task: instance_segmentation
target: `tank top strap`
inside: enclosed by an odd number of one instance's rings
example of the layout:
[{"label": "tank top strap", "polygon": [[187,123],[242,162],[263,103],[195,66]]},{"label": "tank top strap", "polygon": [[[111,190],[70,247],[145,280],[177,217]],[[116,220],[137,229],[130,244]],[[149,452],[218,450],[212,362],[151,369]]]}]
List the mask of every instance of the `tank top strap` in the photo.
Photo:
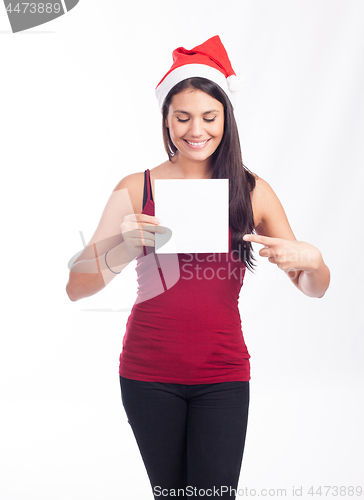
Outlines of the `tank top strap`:
[{"label": "tank top strap", "polygon": [[151,181],[149,169],[146,169],[144,173],[144,182],[143,203],[143,209],[148,203],[154,203],[153,199]]},{"label": "tank top strap", "polygon": [[147,184],[148,192],[148,200],[149,198],[152,202],[153,201],[152,188],[151,180],[150,175],[150,170],[148,169],[146,170],[147,176],[147,180],[148,180]]}]

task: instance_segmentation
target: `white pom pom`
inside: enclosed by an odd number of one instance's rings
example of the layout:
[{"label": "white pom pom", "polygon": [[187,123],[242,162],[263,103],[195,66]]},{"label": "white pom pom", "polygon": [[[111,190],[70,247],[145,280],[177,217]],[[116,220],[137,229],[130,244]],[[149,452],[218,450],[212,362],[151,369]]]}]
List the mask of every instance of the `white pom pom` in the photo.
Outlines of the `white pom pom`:
[{"label": "white pom pom", "polygon": [[227,82],[230,92],[237,92],[242,90],[246,81],[246,79],[244,75],[232,75],[228,77],[227,78]]}]

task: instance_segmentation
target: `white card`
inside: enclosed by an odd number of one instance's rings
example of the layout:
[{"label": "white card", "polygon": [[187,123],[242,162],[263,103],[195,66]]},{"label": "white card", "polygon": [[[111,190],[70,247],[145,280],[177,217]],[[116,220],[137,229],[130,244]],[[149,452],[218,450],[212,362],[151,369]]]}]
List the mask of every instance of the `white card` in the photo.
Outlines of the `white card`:
[{"label": "white card", "polygon": [[166,234],[155,233],[155,252],[160,254],[165,253],[229,253],[229,179],[156,179],[154,196],[155,206],[155,217],[162,220],[161,226],[168,228]]}]

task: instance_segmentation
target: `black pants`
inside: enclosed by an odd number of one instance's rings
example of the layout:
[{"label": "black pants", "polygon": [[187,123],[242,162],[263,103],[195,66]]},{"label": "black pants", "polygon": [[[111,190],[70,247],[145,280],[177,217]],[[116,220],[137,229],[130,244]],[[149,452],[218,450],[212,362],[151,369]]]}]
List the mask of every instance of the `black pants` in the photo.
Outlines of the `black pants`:
[{"label": "black pants", "polygon": [[135,437],[153,489],[154,498],[173,499],[183,496],[182,488],[187,498],[235,498],[241,466],[247,426],[249,401],[249,382],[245,381],[192,385],[139,381],[120,377],[122,402]]}]

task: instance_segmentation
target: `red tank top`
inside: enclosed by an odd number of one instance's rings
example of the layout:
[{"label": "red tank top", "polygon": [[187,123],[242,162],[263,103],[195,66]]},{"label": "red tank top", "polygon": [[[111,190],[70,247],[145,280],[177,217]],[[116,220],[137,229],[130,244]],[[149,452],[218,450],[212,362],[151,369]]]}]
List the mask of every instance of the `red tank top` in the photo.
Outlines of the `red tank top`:
[{"label": "red tank top", "polygon": [[[244,341],[238,304],[239,294],[243,283],[246,267],[231,250],[231,228],[229,234],[229,253],[169,254],[155,254],[155,247],[143,247],[143,252],[136,259],[136,268],[138,284],[137,297],[128,319],[120,357],[119,374],[126,378],[143,381],[188,384],[201,384],[250,380],[250,356]],[[149,173],[146,169],[147,199],[142,213],[155,216]]]}]

